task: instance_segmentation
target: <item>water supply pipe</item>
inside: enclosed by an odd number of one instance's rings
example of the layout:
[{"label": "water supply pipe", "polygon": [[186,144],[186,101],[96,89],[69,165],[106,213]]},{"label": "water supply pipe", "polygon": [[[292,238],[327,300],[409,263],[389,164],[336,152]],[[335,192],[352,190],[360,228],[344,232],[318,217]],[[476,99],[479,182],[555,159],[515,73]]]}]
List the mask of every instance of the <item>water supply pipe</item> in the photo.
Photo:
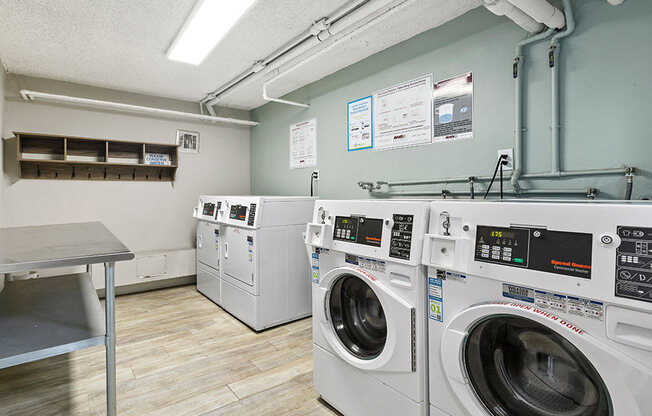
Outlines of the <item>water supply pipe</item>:
[{"label": "water supply pipe", "polygon": [[523,169],[523,144],[523,134],[524,130],[523,125],[523,68],[525,60],[524,48],[527,46],[547,38],[554,33],[554,29],[549,28],[546,31],[518,42],[515,48],[516,54],[513,65],[513,77],[515,81],[515,128],[514,132],[515,136],[514,151],[514,168],[511,178],[511,184],[514,189],[519,189],[518,181]]},{"label": "water supply pipe", "polygon": [[561,126],[559,120],[559,109],[560,105],[559,90],[559,53],[561,44],[560,40],[572,34],[575,28],[575,22],[570,0],[563,0],[564,12],[566,16],[566,29],[553,35],[550,42],[548,61],[551,71],[551,168],[551,172],[555,173],[560,171],[560,132]]}]

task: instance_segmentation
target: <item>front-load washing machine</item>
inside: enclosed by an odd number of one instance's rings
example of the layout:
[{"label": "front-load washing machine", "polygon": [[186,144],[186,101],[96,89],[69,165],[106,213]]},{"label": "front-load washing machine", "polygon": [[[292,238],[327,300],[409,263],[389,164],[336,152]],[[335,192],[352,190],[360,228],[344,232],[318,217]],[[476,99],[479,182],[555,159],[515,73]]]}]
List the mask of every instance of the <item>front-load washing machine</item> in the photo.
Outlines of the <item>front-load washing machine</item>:
[{"label": "front-load washing machine", "polygon": [[306,228],[306,243],[312,264],[314,387],[324,399],[345,415],[427,415],[427,389],[426,280],[425,267],[421,265],[422,240],[427,228],[429,206],[427,202],[405,201],[331,201],[321,200],[316,202],[313,220]]},{"label": "front-load washing machine", "polygon": [[197,220],[196,233],[196,280],[197,290],[217,304],[221,304],[220,254],[220,236],[221,228],[218,222],[218,214],[223,202],[222,197],[204,195],[199,197],[199,201],[197,206],[194,210],[194,216]]},{"label": "front-load washing machine", "polygon": [[439,201],[431,206],[430,230],[424,239],[423,262],[428,265],[430,394],[430,414],[435,415],[507,415],[638,416],[651,415],[650,394],[652,390],[652,205],[641,203],[509,202]]},{"label": "front-load washing machine", "polygon": [[305,317],[311,315],[310,266],[306,256],[302,235],[306,223],[311,220],[315,197],[246,196],[226,197],[217,215],[222,226],[220,255],[221,297],[220,306],[256,331]]}]

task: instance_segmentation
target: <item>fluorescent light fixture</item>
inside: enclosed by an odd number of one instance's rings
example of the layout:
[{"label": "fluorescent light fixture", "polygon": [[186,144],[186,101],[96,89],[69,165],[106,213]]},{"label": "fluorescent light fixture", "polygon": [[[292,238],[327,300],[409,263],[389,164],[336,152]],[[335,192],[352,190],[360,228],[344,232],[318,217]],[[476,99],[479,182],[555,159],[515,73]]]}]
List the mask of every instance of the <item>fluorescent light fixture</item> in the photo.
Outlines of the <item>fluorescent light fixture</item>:
[{"label": "fluorescent light fixture", "polygon": [[199,0],[167,52],[167,57],[172,60],[197,65],[201,64],[205,58],[236,23],[256,0]]}]

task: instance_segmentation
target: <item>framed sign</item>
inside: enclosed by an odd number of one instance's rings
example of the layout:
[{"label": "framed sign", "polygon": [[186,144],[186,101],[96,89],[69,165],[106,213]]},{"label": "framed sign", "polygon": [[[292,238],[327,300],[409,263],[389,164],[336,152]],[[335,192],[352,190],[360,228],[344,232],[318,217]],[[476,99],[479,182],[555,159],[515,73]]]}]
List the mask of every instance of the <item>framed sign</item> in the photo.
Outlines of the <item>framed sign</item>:
[{"label": "framed sign", "polygon": [[198,153],[199,147],[199,132],[182,130],[177,130],[177,135],[176,142],[180,152],[193,153]]}]

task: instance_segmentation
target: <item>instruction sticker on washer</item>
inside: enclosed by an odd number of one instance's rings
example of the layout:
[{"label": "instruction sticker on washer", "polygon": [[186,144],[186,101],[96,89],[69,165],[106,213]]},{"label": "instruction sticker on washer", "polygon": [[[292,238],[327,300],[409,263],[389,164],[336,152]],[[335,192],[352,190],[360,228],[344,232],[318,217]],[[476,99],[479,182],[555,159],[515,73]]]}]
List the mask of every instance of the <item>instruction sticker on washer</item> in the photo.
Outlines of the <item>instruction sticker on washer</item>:
[{"label": "instruction sticker on washer", "polygon": [[428,290],[429,306],[429,318],[436,321],[443,322],[443,291],[442,280],[437,278],[429,277],[429,286]]},{"label": "instruction sticker on washer", "polygon": [[573,315],[596,319],[601,321],[604,320],[604,303],[594,300],[567,295],[559,293],[532,289],[532,288],[525,287],[503,283],[503,296],[509,298],[519,300],[525,302],[532,303],[537,307],[543,310],[552,310]]},{"label": "instruction sticker on washer", "polygon": [[319,276],[319,255],[320,254],[312,252],[312,282],[315,284],[319,284],[320,281]]},{"label": "instruction sticker on washer", "polygon": [[383,261],[361,257],[358,257],[358,265],[363,268],[373,271],[380,272],[384,273],[386,266],[384,261]]},{"label": "instruction sticker on washer", "polygon": [[466,283],[466,275],[459,273],[451,272],[439,269],[436,272],[438,278],[439,278],[443,280],[455,281],[463,283]]}]

